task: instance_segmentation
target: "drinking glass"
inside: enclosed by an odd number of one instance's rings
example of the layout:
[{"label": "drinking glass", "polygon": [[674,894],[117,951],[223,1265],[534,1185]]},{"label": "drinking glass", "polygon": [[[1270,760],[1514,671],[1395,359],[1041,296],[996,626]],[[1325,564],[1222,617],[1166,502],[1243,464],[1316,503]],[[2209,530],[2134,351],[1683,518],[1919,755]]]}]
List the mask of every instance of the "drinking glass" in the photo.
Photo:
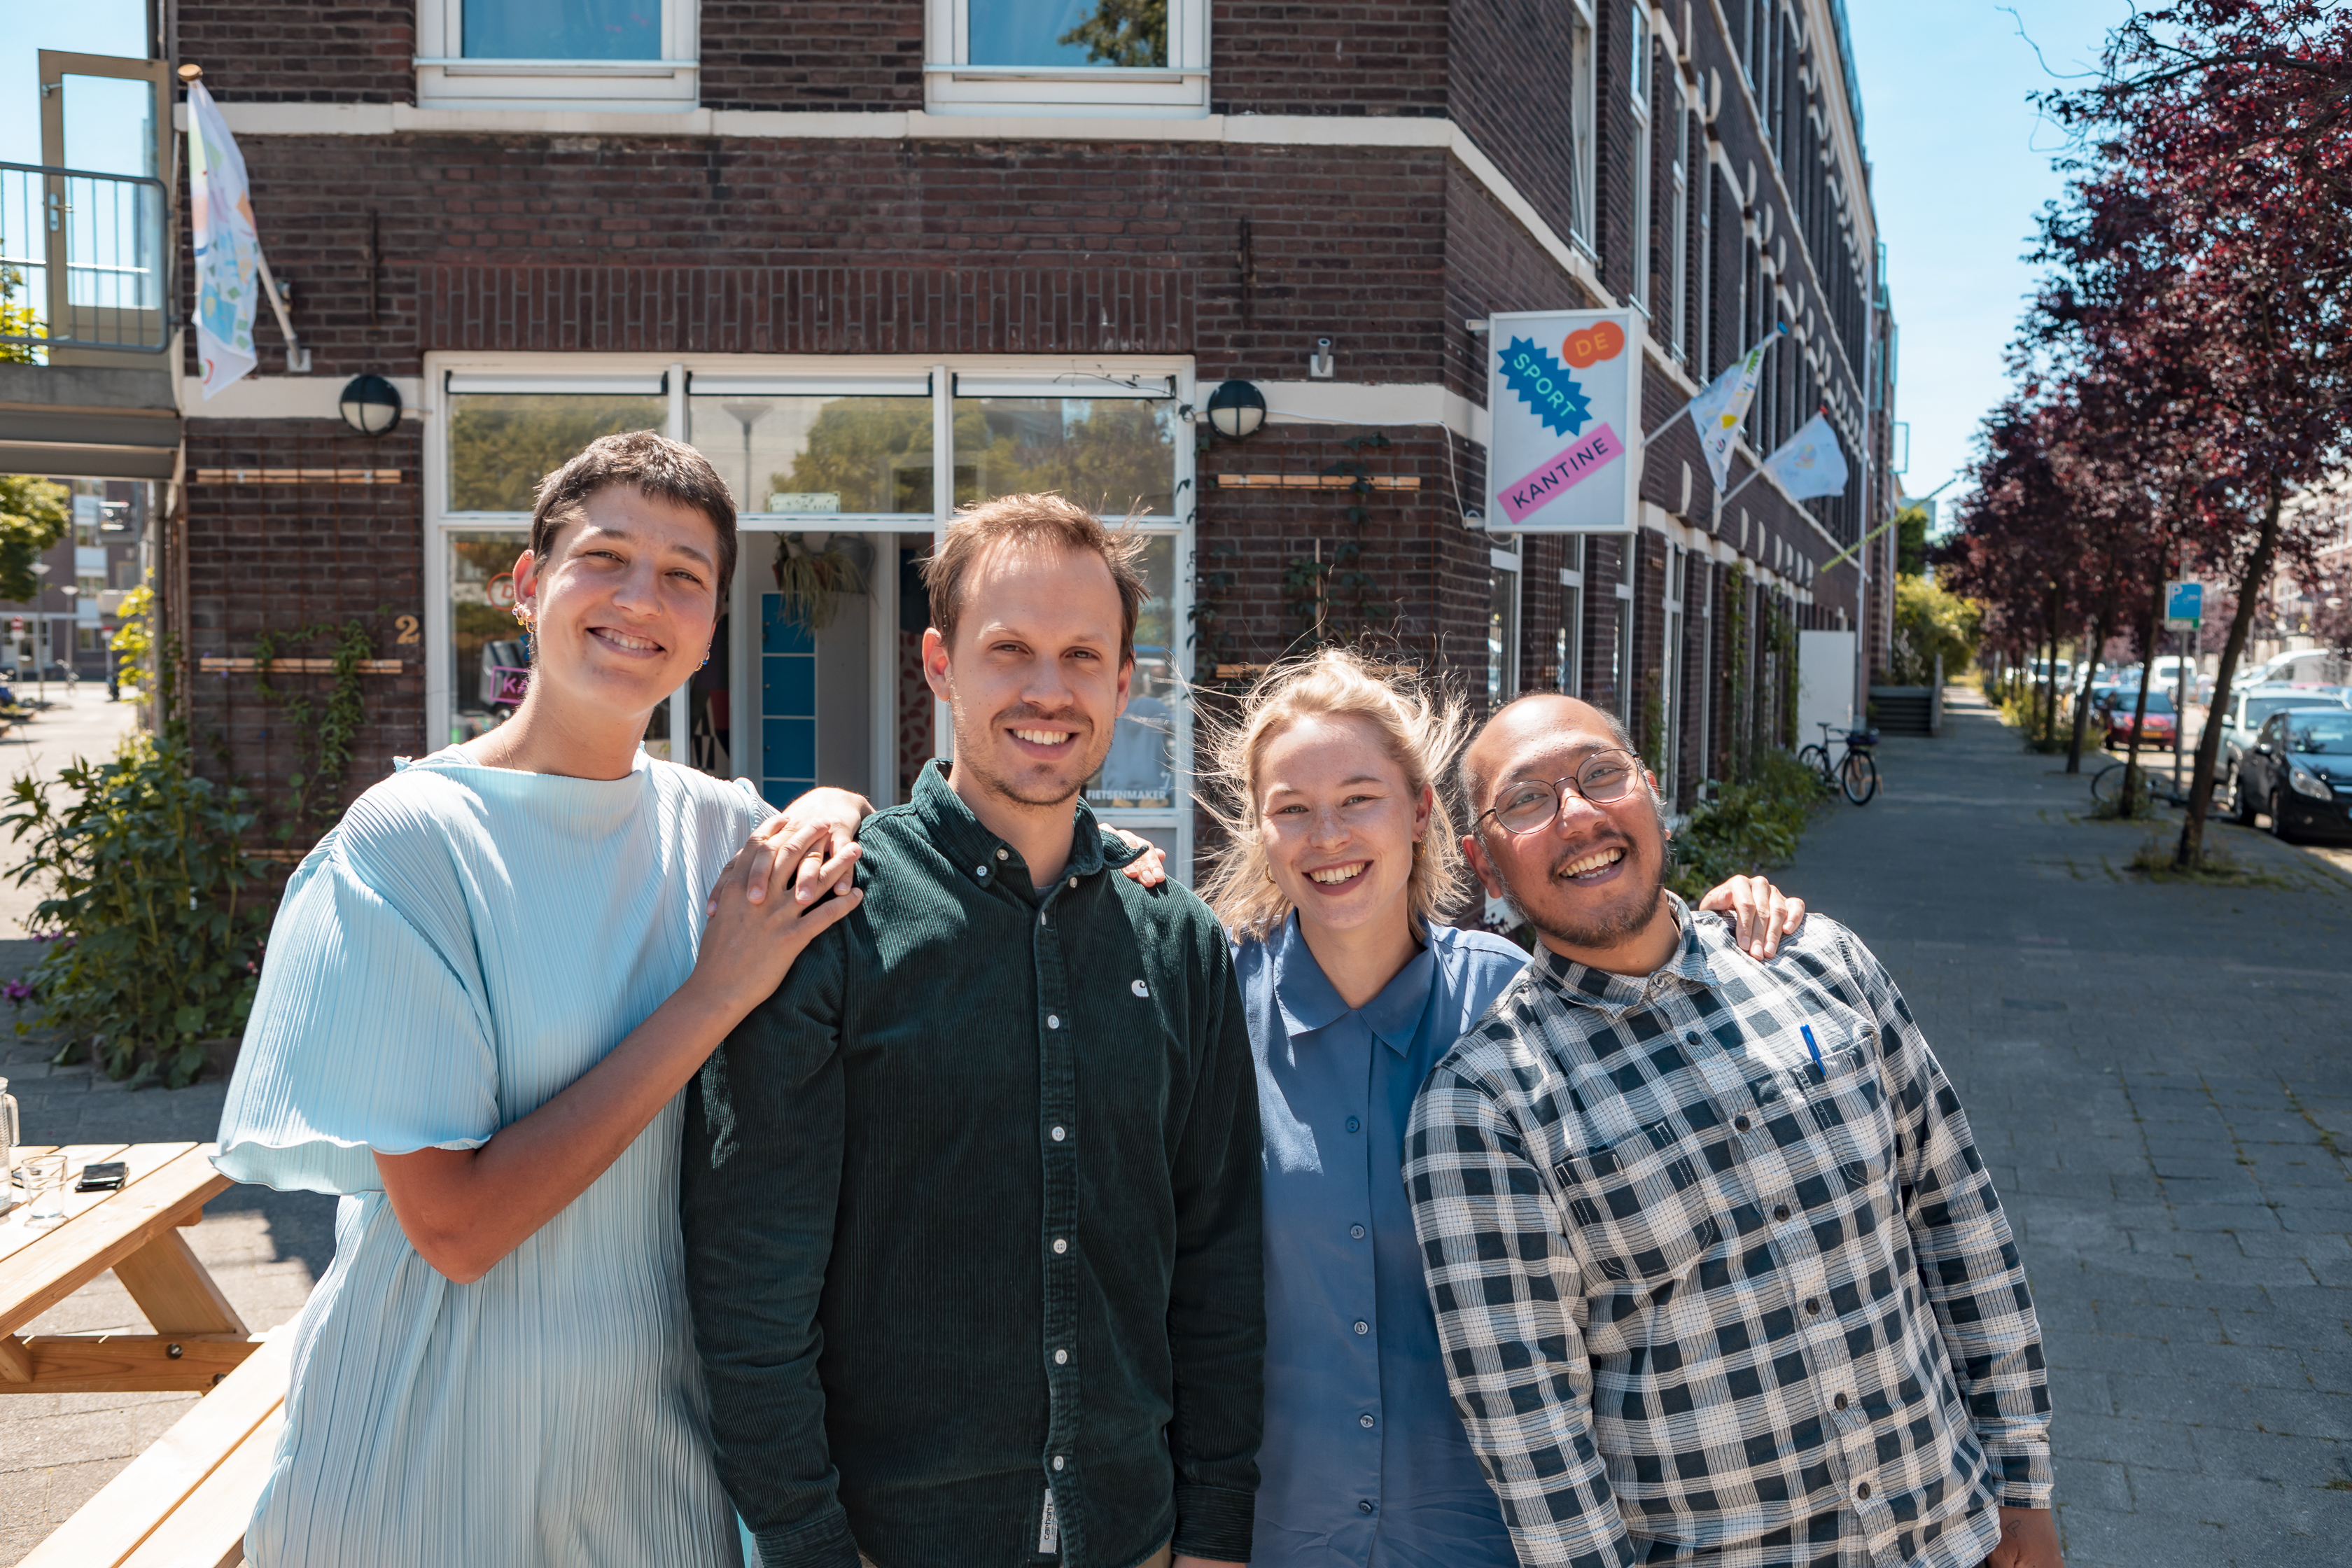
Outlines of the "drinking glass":
[{"label": "drinking glass", "polygon": [[68,1161],[62,1153],[29,1157],[20,1167],[28,1202],[27,1222],[37,1226],[56,1224],[64,1218]]}]

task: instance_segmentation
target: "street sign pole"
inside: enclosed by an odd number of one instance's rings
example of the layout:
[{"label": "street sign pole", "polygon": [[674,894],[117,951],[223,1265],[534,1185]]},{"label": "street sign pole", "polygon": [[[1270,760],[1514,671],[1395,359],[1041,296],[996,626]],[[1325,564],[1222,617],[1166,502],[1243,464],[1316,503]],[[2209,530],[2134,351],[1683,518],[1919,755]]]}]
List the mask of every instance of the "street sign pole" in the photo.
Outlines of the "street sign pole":
[{"label": "street sign pole", "polygon": [[2166,585],[2166,621],[2168,627],[2180,633],[2180,646],[2176,672],[2176,698],[2172,767],[2173,795],[2179,799],[2181,790],[2181,765],[2189,693],[2192,689],[2190,673],[2199,631],[2201,626],[2202,584],[2175,580]]}]

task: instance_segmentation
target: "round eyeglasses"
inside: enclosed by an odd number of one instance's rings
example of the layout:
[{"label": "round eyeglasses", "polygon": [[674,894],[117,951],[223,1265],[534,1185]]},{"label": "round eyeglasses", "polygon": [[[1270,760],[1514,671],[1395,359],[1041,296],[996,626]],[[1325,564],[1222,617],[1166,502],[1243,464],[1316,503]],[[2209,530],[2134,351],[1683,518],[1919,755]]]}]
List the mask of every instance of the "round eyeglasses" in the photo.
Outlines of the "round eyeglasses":
[{"label": "round eyeglasses", "polygon": [[1478,815],[1477,823],[1491,816],[1507,833],[1523,834],[1545,827],[1557,819],[1569,788],[1594,805],[1606,805],[1626,797],[1638,775],[1639,760],[1628,752],[1609,749],[1589,756],[1573,775],[1550,783],[1530,780],[1516,782],[1506,787],[1495,805]]}]

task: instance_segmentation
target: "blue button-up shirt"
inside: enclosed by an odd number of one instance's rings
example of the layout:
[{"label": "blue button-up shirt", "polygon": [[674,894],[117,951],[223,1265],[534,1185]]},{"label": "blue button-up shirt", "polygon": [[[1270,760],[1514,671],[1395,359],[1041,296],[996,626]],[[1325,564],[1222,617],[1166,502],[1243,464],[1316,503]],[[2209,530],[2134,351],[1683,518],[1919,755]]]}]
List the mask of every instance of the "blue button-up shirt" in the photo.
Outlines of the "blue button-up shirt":
[{"label": "blue button-up shirt", "polygon": [[1265,942],[1240,942],[1234,954],[1256,1066],[1265,1150],[1265,1409],[1252,1563],[1255,1568],[1355,1563],[1370,1568],[1509,1568],[1517,1563],[1510,1538],[1451,1400],[1401,1171],[1404,1135],[1415,1094],[1431,1068],[1526,964],[1526,953],[1502,938],[1445,927],[1428,928],[1424,949],[1368,1005],[1350,1011],[1307,950],[1294,916]]}]

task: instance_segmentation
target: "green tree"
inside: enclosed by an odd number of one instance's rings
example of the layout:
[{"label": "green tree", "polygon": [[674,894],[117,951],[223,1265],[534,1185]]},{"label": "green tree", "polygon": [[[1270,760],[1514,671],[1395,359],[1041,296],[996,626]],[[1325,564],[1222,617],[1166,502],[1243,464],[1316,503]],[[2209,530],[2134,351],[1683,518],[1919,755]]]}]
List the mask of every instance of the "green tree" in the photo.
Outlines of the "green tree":
[{"label": "green tree", "polygon": [[1899,574],[1914,576],[1922,574],[1926,570],[1928,517],[1925,507],[1914,504],[1901,509],[1896,515],[1897,552],[1897,571]]},{"label": "green tree", "polygon": [[530,511],[541,479],[600,436],[630,430],[662,428],[667,417],[667,403],[660,397],[629,395],[476,395],[453,397],[449,428],[451,510],[462,511]]},{"label": "green tree", "polygon": [[1896,579],[1895,611],[1890,674],[1892,685],[1924,686],[1933,681],[1937,657],[1940,652],[1947,679],[1957,676],[1973,661],[1981,630],[1983,607],[1953,593],[1922,574],[1904,574]]},{"label": "green tree", "polygon": [[68,491],[59,484],[29,476],[0,475],[0,600],[21,603],[35,600],[41,586],[33,569],[40,555],[64,535],[70,518]]},{"label": "green tree", "polygon": [[[38,307],[29,300],[21,304],[16,301],[17,293],[24,284],[23,273],[16,268],[0,268],[0,337],[45,337]],[[0,342],[0,363],[38,363],[40,351],[28,342]]]},{"label": "green tree", "polygon": [[1101,0],[1092,15],[1055,41],[1065,47],[1085,47],[1090,64],[1126,68],[1154,68],[1167,65],[1167,0]]},{"label": "green tree", "polygon": [[152,616],[155,603],[151,580],[125,595],[121,606],[119,625],[109,642],[120,684],[142,689],[146,686],[153,642]]}]

